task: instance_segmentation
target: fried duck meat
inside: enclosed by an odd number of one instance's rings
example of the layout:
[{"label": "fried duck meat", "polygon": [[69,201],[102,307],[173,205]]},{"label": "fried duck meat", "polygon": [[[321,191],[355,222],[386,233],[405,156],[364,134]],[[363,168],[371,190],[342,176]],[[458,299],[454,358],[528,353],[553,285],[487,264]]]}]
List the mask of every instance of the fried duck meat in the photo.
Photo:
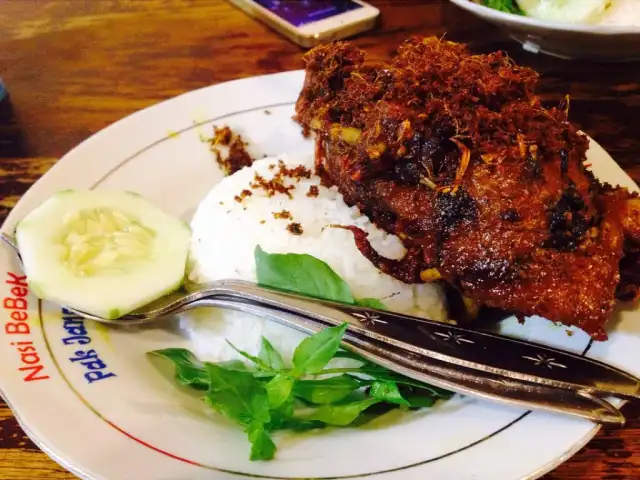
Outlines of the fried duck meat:
[{"label": "fried duck meat", "polygon": [[462,45],[435,38],[416,38],[406,40],[388,64],[365,62],[365,53],[344,41],[318,47],[305,54],[306,78],[296,105],[296,118],[306,135],[316,136],[316,167],[326,183],[336,186],[350,205],[356,205],[381,228],[401,238],[408,252],[400,262],[381,257],[367,242],[366,233],[352,228],[359,250],[382,270],[406,282],[442,280],[481,305],[498,308],[522,316],[539,315],[555,322],[579,327],[598,340],[606,339],[605,325],[618,299],[636,300],[640,283],[640,198],[625,189],[599,183],[585,164],[589,139],[568,122],[568,99],[556,108],[545,109],[535,91],[539,76],[531,69],[515,65],[505,54],[473,55]]}]

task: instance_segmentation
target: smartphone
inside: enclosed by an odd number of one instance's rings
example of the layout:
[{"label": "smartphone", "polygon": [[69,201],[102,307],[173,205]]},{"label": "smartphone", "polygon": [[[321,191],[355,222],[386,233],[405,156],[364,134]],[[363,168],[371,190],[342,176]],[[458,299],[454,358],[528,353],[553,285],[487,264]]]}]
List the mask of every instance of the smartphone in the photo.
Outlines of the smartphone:
[{"label": "smartphone", "polygon": [[228,0],[248,14],[262,21],[269,26],[303,47],[312,47],[325,42],[342,39],[373,28],[379,13],[378,9],[360,0]]}]

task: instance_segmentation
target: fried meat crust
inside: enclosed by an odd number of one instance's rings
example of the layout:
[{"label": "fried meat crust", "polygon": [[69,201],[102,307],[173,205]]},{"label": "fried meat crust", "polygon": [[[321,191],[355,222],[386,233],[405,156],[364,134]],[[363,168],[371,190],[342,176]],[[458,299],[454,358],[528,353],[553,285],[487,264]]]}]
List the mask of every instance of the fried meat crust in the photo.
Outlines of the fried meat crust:
[{"label": "fried meat crust", "polygon": [[463,294],[485,305],[524,315],[539,315],[556,322],[579,327],[598,340],[606,339],[605,326],[618,297],[628,300],[638,298],[640,255],[640,200],[636,194],[598,182],[585,164],[589,139],[568,122],[568,100],[557,108],[545,109],[535,91],[539,76],[532,70],[514,64],[505,54],[473,55],[463,45],[434,38],[411,38],[403,43],[390,63],[366,63],[364,53],[345,41],[321,46],[305,54],[306,78],[296,106],[296,118],[306,134],[315,134],[317,170],[329,184],[336,185],[349,205],[356,205],[382,229],[402,238],[408,253],[401,262],[380,257],[356,231],[356,242],[361,251],[382,270],[406,282],[421,282],[433,271]]}]

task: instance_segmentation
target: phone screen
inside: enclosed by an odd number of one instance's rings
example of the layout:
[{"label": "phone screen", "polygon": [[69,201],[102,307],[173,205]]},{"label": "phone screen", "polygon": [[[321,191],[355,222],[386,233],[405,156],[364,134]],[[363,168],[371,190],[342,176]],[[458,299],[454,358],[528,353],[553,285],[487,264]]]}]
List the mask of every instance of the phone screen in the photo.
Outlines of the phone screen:
[{"label": "phone screen", "polygon": [[355,9],[362,8],[362,5],[350,0],[253,0],[257,3],[283,19],[297,27],[332,17]]}]

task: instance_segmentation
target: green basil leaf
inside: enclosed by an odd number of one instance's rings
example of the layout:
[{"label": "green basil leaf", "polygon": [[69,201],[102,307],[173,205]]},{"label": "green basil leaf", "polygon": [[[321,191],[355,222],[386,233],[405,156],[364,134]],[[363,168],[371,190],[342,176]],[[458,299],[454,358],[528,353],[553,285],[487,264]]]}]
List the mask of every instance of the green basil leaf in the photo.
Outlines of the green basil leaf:
[{"label": "green basil leaf", "polygon": [[325,428],[327,424],[323,422],[314,420],[308,420],[295,418],[291,418],[286,421],[284,425],[286,429],[291,430],[298,432],[308,431],[311,430]]},{"label": "green basil leaf", "polygon": [[284,430],[303,431],[319,428],[323,428],[327,425],[318,421],[301,418],[295,416],[295,400],[293,396],[290,396],[279,408],[271,410],[271,421],[268,425],[267,430],[270,431]]},{"label": "green basil leaf", "polygon": [[415,407],[430,407],[438,400],[445,400],[451,398],[455,393],[427,385],[423,387],[418,387],[405,385],[400,387],[401,391],[404,397]]},{"label": "green basil leaf", "polygon": [[230,370],[244,372],[249,372],[247,365],[241,360],[236,359],[234,360],[225,361],[221,362],[217,362],[216,365],[226,370]]},{"label": "green basil leaf", "polygon": [[361,385],[360,381],[352,376],[343,374],[338,376],[317,380],[300,380],[295,383],[293,390],[294,395],[309,402],[317,404],[329,404],[337,402],[344,399],[355,390],[359,389]]},{"label": "green basil leaf", "polygon": [[[368,408],[367,410],[360,414],[361,415],[349,425],[349,427],[356,428],[367,424],[381,417],[394,410],[398,409],[398,405],[386,402],[380,402]],[[400,408],[406,408],[405,406]]]},{"label": "green basil leaf", "polygon": [[368,362],[361,366],[359,372],[371,377],[375,380],[393,382],[399,385],[406,385],[422,389],[429,391],[433,395],[442,398],[449,398],[452,396],[452,392],[427,384],[412,379],[388,370],[385,368],[375,364]]},{"label": "green basil leaf", "polygon": [[209,375],[209,388],[205,397],[206,403],[224,416],[239,423],[244,426],[248,426],[255,421],[265,423],[270,421],[269,403],[266,389],[251,373],[225,369],[212,363],[205,363],[205,367]]},{"label": "green basil leaf", "polygon": [[285,425],[289,419],[293,418],[295,405],[294,398],[292,395],[286,401],[277,408],[270,410],[271,420],[267,427],[267,431],[272,431],[277,430],[286,429]]},{"label": "green basil leaf", "polygon": [[284,362],[280,354],[265,337],[262,337],[262,344],[260,352],[258,358],[267,365],[273,370],[278,371],[284,369]]},{"label": "green basil leaf", "polygon": [[346,404],[330,405],[324,405],[318,408],[309,414],[305,416],[306,419],[319,421],[329,425],[340,426],[345,426],[350,424],[356,420],[364,410],[381,401],[373,398],[368,398],[363,400]]},{"label": "green basil leaf", "polygon": [[390,403],[405,406],[412,406],[402,395],[396,383],[389,381],[373,381],[369,390],[369,395],[373,398]]},{"label": "green basil leaf", "polygon": [[257,246],[254,252],[258,284],[265,286],[285,290],[317,298],[344,303],[353,304],[354,299],[350,289],[344,280],[339,276],[324,262],[309,255],[303,254],[269,254]]},{"label": "green basil leaf", "polygon": [[317,373],[324,368],[333,357],[339,348],[342,337],[349,324],[345,323],[339,326],[326,328],[309,337],[305,338],[296,348],[293,355],[293,372],[294,376]]},{"label": "green basil leaf", "polygon": [[228,340],[225,341],[230,345],[232,349],[245,358],[246,358],[255,364],[261,370],[268,371],[272,370],[268,364],[267,364],[261,359],[255,356],[251,355],[246,352],[239,349],[232,343]]},{"label": "green basil leaf", "polygon": [[274,458],[277,447],[265,429],[264,424],[260,422],[254,422],[249,427],[247,433],[251,446],[250,461],[266,460],[270,460]]},{"label": "green basil leaf", "polygon": [[293,417],[291,418],[287,418],[282,421],[279,426],[278,430],[290,430],[298,432],[309,431],[309,430],[325,428],[327,424],[323,422],[315,420],[311,420],[303,419]]},{"label": "green basil leaf", "polygon": [[[414,385],[413,384],[412,389],[415,393],[420,395],[431,396],[442,399],[447,399],[451,398],[455,393],[438,387],[423,383],[418,386]],[[401,381],[395,383],[403,384],[401,376]]]},{"label": "green basil leaf", "polygon": [[404,393],[404,397],[408,402],[411,408],[429,408],[433,406],[437,401],[437,397],[429,395],[422,395],[414,393],[408,392],[409,393]]},{"label": "green basil leaf", "polygon": [[266,430],[270,431],[283,430],[304,431],[327,427],[323,422],[294,417],[295,406],[294,403],[294,397],[290,396],[281,406],[275,409],[271,410],[271,421],[268,425]]},{"label": "green basil leaf", "polygon": [[179,384],[192,387],[201,390],[206,390],[209,386],[209,376],[203,364],[191,351],[181,348],[168,348],[166,349],[150,351],[148,354],[164,358],[172,362],[175,368],[175,376],[176,380]]},{"label": "green basil leaf", "polygon": [[389,310],[379,299],[373,298],[365,298],[363,299],[356,299],[354,304],[361,306],[375,309],[384,310]]},{"label": "green basil leaf", "polygon": [[294,378],[287,374],[281,373],[276,376],[266,384],[266,389],[268,396],[270,408],[278,408],[290,397],[295,380]]}]

